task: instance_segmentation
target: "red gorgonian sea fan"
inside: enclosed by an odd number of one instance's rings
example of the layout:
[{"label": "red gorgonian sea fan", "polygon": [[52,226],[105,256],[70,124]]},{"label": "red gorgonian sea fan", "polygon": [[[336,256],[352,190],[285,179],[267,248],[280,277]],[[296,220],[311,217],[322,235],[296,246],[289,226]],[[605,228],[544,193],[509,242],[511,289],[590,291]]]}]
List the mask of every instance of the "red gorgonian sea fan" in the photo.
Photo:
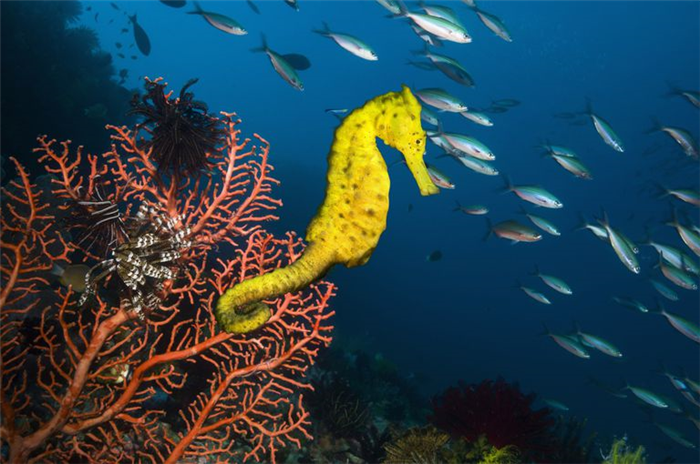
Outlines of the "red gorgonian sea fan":
[{"label": "red gorgonian sea fan", "polygon": [[555,424],[548,407],[533,411],[532,404],[535,400],[536,394],[523,394],[517,386],[500,378],[496,381],[486,380],[478,384],[469,384],[461,383],[456,387],[450,387],[432,400],[433,413],[429,419],[437,427],[456,437],[461,437],[470,442],[476,441],[481,435],[485,436],[490,444],[498,449],[510,445],[516,446],[524,457],[546,451],[549,430]]},{"label": "red gorgonian sea fan", "polygon": [[[2,462],[120,462],[238,462],[251,459],[275,461],[278,451],[309,438],[310,417],[304,406],[303,392],[310,389],[305,375],[321,348],[331,343],[330,302],[336,287],[325,280],[267,302],[271,314],[265,324],[253,332],[238,335],[221,332],[213,314],[214,304],[223,291],[238,282],[295,262],[303,250],[302,240],[291,233],[276,238],[264,230],[264,222],[276,220],[275,210],[282,203],[273,197],[268,142],[256,135],[257,143],[241,138],[240,122],[233,114],[223,113],[218,122],[225,134],[213,152],[206,152],[208,169],[197,176],[180,177],[158,167],[154,146],[144,145],[141,128],[107,126],[112,136],[112,149],[101,155],[84,154],[82,149],[41,136],[36,153],[51,179],[51,186],[38,187],[17,159],[11,158],[18,176],[2,188],[0,254],[0,322],[1,388],[0,452]],[[119,238],[103,241],[106,254],[90,252],[90,241],[75,237],[57,218],[77,204],[85,206],[92,221],[125,224]],[[62,287],[50,273],[56,263],[64,269],[77,264],[93,267],[82,298],[76,287]]]}]

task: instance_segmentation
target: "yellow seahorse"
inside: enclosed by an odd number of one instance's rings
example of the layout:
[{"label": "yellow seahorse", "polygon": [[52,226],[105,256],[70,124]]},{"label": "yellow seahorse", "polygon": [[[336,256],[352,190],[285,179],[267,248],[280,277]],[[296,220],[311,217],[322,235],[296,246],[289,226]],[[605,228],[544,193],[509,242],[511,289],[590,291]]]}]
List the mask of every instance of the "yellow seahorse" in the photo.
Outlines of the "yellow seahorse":
[{"label": "yellow seahorse", "polygon": [[[324,276],[333,265],[342,263],[349,268],[367,263],[385,229],[389,205],[390,181],[386,165],[376,144],[377,137],[402,153],[422,195],[433,195],[439,191],[430,178],[423,158],[427,138],[420,122],[421,106],[406,85],[400,92],[390,92],[370,100],[347,116],[336,130],[328,159],[326,196],[307,229],[307,246],[300,258],[290,265],[239,283],[224,293],[218,301],[215,312],[217,320],[224,330],[231,333],[244,333],[254,330],[264,324],[269,317],[269,309],[259,302],[290,292],[295,292]],[[256,303],[253,310],[250,305]]]}]

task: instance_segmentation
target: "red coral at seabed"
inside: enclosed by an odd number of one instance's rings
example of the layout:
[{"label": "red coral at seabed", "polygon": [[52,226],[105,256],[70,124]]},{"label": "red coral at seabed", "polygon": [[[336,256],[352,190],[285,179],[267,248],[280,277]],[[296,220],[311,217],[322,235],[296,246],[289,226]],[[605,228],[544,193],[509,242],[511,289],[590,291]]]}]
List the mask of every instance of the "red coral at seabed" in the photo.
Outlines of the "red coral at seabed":
[{"label": "red coral at seabed", "polygon": [[478,384],[468,384],[462,383],[458,386],[449,388],[432,401],[433,412],[430,419],[434,425],[456,437],[461,437],[472,443],[481,436],[485,436],[490,444],[498,449],[510,445],[516,446],[524,456],[532,452],[539,453],[546,450],[549,430],[555,423],[548,408],[533,410],[532,405],[535,399],[535,394],[524,395],[517,386],[499,378],[497,381],[486,380]]}]

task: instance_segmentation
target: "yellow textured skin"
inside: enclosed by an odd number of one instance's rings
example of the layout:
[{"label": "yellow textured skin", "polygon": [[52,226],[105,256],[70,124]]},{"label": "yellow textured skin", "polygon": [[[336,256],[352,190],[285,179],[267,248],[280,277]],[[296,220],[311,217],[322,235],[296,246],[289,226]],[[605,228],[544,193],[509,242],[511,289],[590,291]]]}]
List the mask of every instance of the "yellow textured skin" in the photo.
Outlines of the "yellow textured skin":
[{"label": "yellow textured skin", "polygon": [[265,304],[261,302],[254,302],[247,305],[240,306],[238,310],[226,312],[223,316],[223,320],[218,320],[226,329],[228,333],[242,334],[252,332],[266,323],[269,319],[271,315],[270,308]]},{"label": "yellow textured skin", "polygon": [[389,205],[390,181],[386,165],[376,144],[376,137],[402,153],[422,195],[432,195],[440,192],[430,179],[423,157],[427,138],[420,122],[421,105],[405,85],[400,92],[391,92],[370,100],[347,116],[336,130],[328,159],[326,197],[308,227],[306,239],[310,243],[299,259],[290,265],[242,282],[225,292],[218,301],[215,313],[217,320],[228,333],[236,331],[236,313],[249,304],[299,290],[321,277],[336,263],[352,267],[366,263],[376,247],[379,239],[385,229]]}]

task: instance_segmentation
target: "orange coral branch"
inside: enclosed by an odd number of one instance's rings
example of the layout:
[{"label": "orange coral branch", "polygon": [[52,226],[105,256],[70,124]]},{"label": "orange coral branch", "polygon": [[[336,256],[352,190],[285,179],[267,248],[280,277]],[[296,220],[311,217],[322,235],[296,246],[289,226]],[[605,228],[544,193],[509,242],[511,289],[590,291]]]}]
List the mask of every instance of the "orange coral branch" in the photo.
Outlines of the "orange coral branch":
[{"label": "orange coral branch", "polygon": [[[219,333],[212,311],[215,300],[231,284],[288,264],[300,255],[304,244],[292,233],[278,240],[264,231],[262,222],[277,219],[273,211],[282,203],[270,194],[277,181],[271,177],[269,142],[255,134],[261,146],[249,146],[250,139],[240,140],[239,120],[225,112],[221,121],[227,133],[219,152],[211,154],[212,171],[178,182],[159,179],[152,152],[141,148],[139,129],[109,126],[113,142],[111,149],[102,155],[83,155],[80,147],[72,153],[71,144],[40,137],[36,153],[52,178],[53,191],[41,193],[17,160],[12,159],[20,177],[2,189],[0,259],[3,287],[0,291],[0,350],[2,366],[0,439],[10,448],[10,462],[65,462],[71,460],[94,462],[171,462],[219,453],[219,460],[274,458],[279,448],[290,445],[301,446],[301,440],[310,437],[301,391],[309,387],[303,376],[321,347],[330,343],[329,302],[336,289],[323,281],[305,291],[270,301],[271,317],[266,325],[248,336]],[[61,288],[50,274],[53,264],[96,260],[96,256],[73,242],[57,224],[56,215],[95,193],[97,178],[111,189],[107,200],[117,205],[128,222],[144,203],[173,221],[175,230],[187,231],[193,247],[181,254],[179,274],[159,288],[161,305],[150,308],[141,321],[112,291],[121,278],[116,272],[97,284],[96,302],[80,306],[75,290]],[[167,423],[163,408],[153,404],[154,395],[178,395],[191,386],[192,379],[206,375],[209,385],[181,407],[179,422]],[[39,373],[33,386],[27,386],[27,372]],[[28,329],[37,331],[37,341],[27,339],[23,333]]]}]

